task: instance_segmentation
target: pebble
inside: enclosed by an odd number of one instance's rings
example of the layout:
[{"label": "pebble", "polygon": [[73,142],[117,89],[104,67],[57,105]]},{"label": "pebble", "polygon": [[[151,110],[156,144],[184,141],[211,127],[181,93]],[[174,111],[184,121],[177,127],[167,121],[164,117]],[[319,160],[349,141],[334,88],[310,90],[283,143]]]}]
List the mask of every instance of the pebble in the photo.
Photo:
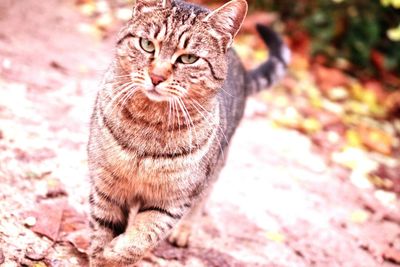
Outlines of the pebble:
[{"label": "pebble", "polygon": [[33,249],[34,248],[28,247],[25,253],[25,257],[28,259],[35,261],[39,261],[44,259],[46,253],[44,252],[38,252]]},{"label": "pebble", "polygon": [[2,63],[3,68],[6,69],[11,69],[12,64],[10,60],[8,59],[4,59]]},{"label": "pebble", "polygon": [[31,216],[27,217],[24,221],[24,225],[29,227],[33,227],[36,224],[37,220],[35,217]]}]

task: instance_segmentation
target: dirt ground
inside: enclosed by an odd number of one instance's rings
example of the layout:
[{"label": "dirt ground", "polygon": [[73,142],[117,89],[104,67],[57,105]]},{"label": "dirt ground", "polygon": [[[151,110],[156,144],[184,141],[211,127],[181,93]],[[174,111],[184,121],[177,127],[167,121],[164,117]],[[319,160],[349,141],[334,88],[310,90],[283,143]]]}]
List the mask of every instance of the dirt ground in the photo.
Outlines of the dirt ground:
[{"label": "dirt ground", "polygon": [[[97,86],[111,57],[113,38],[109,37],[102,41],[90,34],[85,33],[85,26],[88,19],[77,12],[75,3],[69,0],[25,1],[0,0],[0,247],[0,266],[86,266],[87,233],[88,185],[85,147],[88,134],[88,122]],[[397,200],[385,203],[380,196],[381,191],[351,183],[349,171],[328,165],[312,148],[311,141],[299,133],[274,127],[264,114],[269,110],[261,100],[254,98],[249,101],[245,118],[242,122],[232,143],[228,160],[189,248],[179,249],[163,243],[145,258],[138,266],[347,266],[352,267],[397,266],[400,261],[400,214]]]}]

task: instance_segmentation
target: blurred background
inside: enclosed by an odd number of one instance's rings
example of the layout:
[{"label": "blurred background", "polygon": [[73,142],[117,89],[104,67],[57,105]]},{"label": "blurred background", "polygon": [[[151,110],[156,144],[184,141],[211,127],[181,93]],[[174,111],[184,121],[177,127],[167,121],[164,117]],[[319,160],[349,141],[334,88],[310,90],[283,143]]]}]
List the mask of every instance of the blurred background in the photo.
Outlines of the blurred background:
[{"label": "blurred background", "polygon": [[[141,266],[358,266],[399,266],[400,262],[400,117],[400,0],[249,0],[249,14],[233,46],[249,70],[268,59],[268,51],[254,29],[257,23],[269,25],[281,34],[294,53],[287,76],[280,84],[249,99],[245,115],[232,143],[228,161],[189,249],[176,249],[164,243],[145,258]],[[134,0],[68,0],[24,1],[0,0],[0,266],[86,266],[89,240],[87,223],[88,195],[86,148],[89,118],[96,91],[114,51],[115,37],[121,25],[130,19]],[[194,0],[192,2],[216,8],[228,1]]]}]

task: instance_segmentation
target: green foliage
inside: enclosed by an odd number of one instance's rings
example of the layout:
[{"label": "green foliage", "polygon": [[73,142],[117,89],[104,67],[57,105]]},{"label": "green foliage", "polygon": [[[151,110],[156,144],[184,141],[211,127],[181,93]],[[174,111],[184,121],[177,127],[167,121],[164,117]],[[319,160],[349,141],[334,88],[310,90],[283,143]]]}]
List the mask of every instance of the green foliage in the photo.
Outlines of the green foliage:
[{"label": "green foliage", "polygon": [[323,54],[333,61],[339,58],[345,58],[353,64],[363,69],[373,70],[374,68],[371,59],[371,53],[375,51],[383,54],[385,59],[384,66],[387,70],[393,70],[400,73],[400,0],[300,0],[296,1],[286,0],[257,0],[252,4],[259,5],[266,3],[267,8],[271,8],[278,11],[281,15],[283,20],[291,20],[296,22],[301,29],[305,29],[310,35],[312,39],[312,54]]}]

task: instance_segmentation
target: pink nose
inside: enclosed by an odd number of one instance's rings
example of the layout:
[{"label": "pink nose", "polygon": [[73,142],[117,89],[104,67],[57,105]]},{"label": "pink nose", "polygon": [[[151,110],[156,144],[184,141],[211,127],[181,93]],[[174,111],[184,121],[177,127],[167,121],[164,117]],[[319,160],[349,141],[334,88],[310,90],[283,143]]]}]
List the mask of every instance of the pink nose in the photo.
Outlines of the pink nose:
[{"label": "pink nose", "polygon": [[154,74],[151,74],[150,77],[152,82],[155,86],[165,81],[167,79],[163,76],[158,75]]}]

